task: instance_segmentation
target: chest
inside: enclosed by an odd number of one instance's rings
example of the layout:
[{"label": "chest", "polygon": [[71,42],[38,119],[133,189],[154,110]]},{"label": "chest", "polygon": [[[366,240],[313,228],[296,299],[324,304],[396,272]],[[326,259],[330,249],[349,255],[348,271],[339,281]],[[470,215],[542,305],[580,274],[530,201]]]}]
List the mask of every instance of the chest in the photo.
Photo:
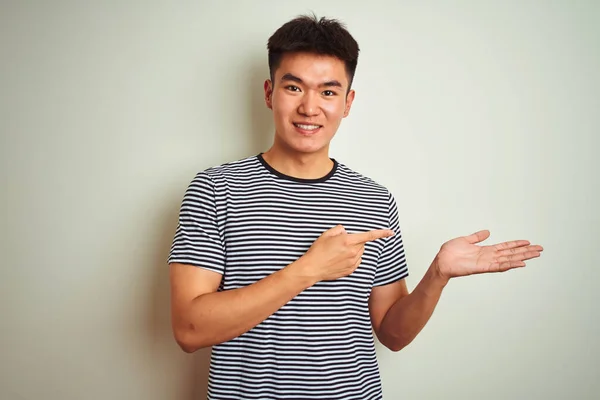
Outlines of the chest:
[{"label": "chest", "polygon": [[[290,191],[270,188],[269,190],[254,190],[248,196],[231,198],[223,205],[224,209],[223,234],[226,251],[226,268],[223,280],[224,289],[231,289],[249,285],[285,267],[304,255],[317,238],[325,231],[339,224],[351,233],[388,228],[387,205],[383,200],[369,199],[356,193],[327,190],[315,191]],[[331,285],[337,290],[341,286],[348,289],[360,287],[370,288],[377,269],[377,262],[383,247],[383,241],[375,241],[366,243],[362,263],[354,273],[335,282],[320,282],[319,287],[325,290]]]}]

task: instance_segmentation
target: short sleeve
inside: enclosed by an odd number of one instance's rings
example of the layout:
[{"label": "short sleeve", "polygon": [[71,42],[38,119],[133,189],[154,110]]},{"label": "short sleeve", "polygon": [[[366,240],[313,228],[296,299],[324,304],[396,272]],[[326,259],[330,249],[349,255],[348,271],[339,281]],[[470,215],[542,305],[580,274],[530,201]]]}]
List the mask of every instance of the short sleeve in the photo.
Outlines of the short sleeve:
[{"label": "short sleeve", "polygon": [[180,208],[178,224],[168,259],[168,263],[178,263],[189,264],[223,274],[225,270],[225,254],[221,231],[218,225],[217,198],[214,182],[206,172],[201,172],[195,176],[186,191]]},{"label": "short sleeve", "polygon": [[390,192],[388,203],[389,228],[395,232],[394,236],[387,238],[379,258],[375,277],[373,285],[378,286],[386,285],[402,279],[408,276],[408,271],[401,233],[397,208],[395,200]]}]

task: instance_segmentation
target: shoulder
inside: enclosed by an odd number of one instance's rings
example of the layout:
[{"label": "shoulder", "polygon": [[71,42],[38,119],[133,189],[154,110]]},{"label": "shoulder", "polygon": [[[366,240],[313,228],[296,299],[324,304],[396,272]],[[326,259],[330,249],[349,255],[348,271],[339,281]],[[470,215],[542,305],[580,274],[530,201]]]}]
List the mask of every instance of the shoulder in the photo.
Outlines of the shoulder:
[{"label": "shoulder", "polygon": [[244,158],[216,165],[207,168],[196,173],[192,183],[199,183],[208,184],[214,187],[218,187],[227,183],[228,180],[234,179],[254,173],[258,170],[259,162],[256,156],[250,156]]},{"label": "shoulder", "polygon": [[239,174],[246,174],[257,170],[259,162],[256,156],[250,156],[244,158],[213,166],[202,171],[198,174],[206,175],[214,180],[227,179],[227,178],[239,176]]},{"label": "shoulder", "polygon": [[222,198],[226,193],[231,181],[235,181],[252,174],[256,173],[258,162],[256,156],[252,156],[221,164],[212,166],[197,172],[189,183],[185,195],[186,199],[196,200],[200,197],[207,199]]},{"label": "shoulder", "polygon": [[356,170],[341,162],[337,161],[338,165],[337,170],[339,179],[346,185],[373,193],[377,193],[387,197],[391,196],[391,194],[387,187],[382,184],[371,177],[364,174]]}]

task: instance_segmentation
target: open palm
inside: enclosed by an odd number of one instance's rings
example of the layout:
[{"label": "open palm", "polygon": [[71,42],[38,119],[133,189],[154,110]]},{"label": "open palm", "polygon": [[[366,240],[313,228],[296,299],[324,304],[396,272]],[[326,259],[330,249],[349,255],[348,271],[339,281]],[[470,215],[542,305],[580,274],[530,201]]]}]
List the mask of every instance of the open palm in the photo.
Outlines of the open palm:
[{"label": "open palm", "polygon": [[458,237],[443,244],[437,256],[437,262],[440,274],[448,278],[484,273],[501,272],[516,268],[525,266],[525,261],[539,256],[543,250],[542,246],[532,245],[526,240],[518,240],[505,242],[493,245],[481,246],[476,244],[486,240],[490,235],[489,231],[483,230],[468,236]]}]

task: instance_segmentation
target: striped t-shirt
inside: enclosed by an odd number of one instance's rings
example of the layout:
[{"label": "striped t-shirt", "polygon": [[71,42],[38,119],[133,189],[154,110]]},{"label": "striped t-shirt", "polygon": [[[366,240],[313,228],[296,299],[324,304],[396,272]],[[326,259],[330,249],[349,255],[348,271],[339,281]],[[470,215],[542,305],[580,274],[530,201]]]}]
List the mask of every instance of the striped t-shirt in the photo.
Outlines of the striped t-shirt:
[{"label": "striped t-shirt", "polygon": [[319,282],[298,295],[264,321],[246,333],[227,342],[213,346],[210,365],[208,399],[284,399],[369,400],[382,398],[382,390],[368,306],[368,300],[372,287],[396,282],[408,275],[394,196],[385,188],[333,159],[334,166],[330,173],[319,179],[301,179],[287,176],[274,169],[259,155],[210,168],[197,174],[185,193],[180,211],[179,222],[168,261],[189,264],[223,274],[219,290],[231,290],[249,285],[287,266],[302,256],[323,232],[339,224],[349,233],[380,229],[393,229],[395,236],[366,243],[361,265],[351,275],[336,280]]}]

